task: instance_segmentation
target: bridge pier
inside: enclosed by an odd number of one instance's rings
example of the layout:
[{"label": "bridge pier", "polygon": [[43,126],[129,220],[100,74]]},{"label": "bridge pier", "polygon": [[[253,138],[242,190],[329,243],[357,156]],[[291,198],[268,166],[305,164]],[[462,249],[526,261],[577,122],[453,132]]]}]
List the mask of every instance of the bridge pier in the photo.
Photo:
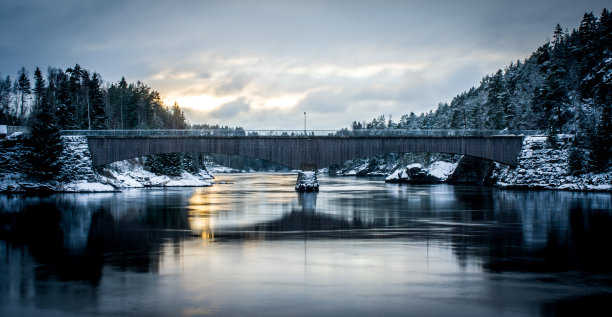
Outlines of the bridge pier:
[{"label": "bridge pier", "polygon": [[316,171],[301,171],[298,173],[295,188],[296,191],[304,192],[317,191],[319,190],[319,185],[317,180]]}]

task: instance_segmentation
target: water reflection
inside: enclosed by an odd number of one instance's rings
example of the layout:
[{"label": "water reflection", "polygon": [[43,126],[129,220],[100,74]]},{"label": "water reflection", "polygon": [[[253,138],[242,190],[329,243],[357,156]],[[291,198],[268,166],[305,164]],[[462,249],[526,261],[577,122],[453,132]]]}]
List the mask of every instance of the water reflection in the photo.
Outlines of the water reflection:
[{"label": "water reflection", "polygon": [[[117,193],[76,195],[65,194],[42,197],[0,196],[0,315],[50,309],[82,315],[105,313],[125,313],[134,309],[138,315],[150,312],[148,306],[157,314],[249,313],[227,304],[238,299],[256,307],[263,293],[282,298],[305,310],[291,313],[306,314],[317,299],[340,312],[353,311],[349,304],[360,292],[378,300],[355,303],[361,313],[396,313],[417,308],[430,313],[452,313],[460,307],[474,315],[489,315],[497,309],[533,314],[555,313],[590,302],[594,307],[609,297],[612,284],[612,255],[608,250],[612,235],[612,207],[610,194],[538,191],[507,191],[481,187],[434,185],[409,186],[383,183],[379,179],[319,178],[323,190],[318,193],[296,193],[292,187],[295,175],[227,175],[233,184],[218,184],[210,188],[133,190]],[[122,295],[135,305],[128,307],[120,305]],[[265,314],[280,314],[285,310],[267,310]],[[322,285],[334,290],[332,298]],[[110,312],[107,304],[119,305]],[[431,305],[438,300],[444,305]]]}]

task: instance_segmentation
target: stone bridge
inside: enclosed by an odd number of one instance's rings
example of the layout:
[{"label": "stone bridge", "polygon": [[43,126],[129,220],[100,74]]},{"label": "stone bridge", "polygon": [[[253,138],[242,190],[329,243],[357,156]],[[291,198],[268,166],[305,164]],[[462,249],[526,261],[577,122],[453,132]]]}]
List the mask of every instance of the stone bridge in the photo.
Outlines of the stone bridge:
[{"label": "stone bridge", "polygon": [[389,153],[417,153],[422,152],[459,154],[482,158],[515,167],[517,163],[517,157],[521,149],[523,137],[514,135],[468,136],[378,136],[374,135],[358,136],[353,135],[345,136],[327,136],[304,135],[298,136],[284,135],[268,136],[252,135],[234,136],[196,135],[176,136],[152,135],[148,136],[138,135],[87,135],[88,143],[94,167],[114,162],[153,154],[174,153],[213,153],[246,156],[274,162],[292,169],[313,169],[326,167],[353,159]]}]

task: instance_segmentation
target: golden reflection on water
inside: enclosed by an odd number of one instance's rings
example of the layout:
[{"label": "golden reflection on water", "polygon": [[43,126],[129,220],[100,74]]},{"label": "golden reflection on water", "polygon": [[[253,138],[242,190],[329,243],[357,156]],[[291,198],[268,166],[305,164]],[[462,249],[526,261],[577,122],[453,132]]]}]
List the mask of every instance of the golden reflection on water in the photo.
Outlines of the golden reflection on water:
[{"label": "golden reflection on water", "polygon": [[[293,188],[295,179],[283,174],[267,174],[261,175],[244,174],[230,176],[232,182],[227,184],[222,183],[209,187],[195,189],[188,201],[188,210],[189,224],[192,231],[206,240],[212,240],[214,236],[214,231],[222,226],[237,226],[251,224],[258,221],[278,218],[285,212],[292,209],[292,206],[298,204],[297,196]],[[251,199],[243,199],[245,194],[253,197]],[[226,176],[219,176],[217,180],[223,180]],[[270,191],[272,187],[282,189]],[[246,187],[249,191],[243,191]]]},{"label": "golden reflection on water", "polygon": [[213,226],[214,228],[213,221],[211,221],[211,215],[222,211],[222,203],[217,191],[212,190],[212,191],[207,188],[197,188],[188,201],[188,219],[190,227],[194,231],[199,233],[202,238],[206,240],[214,238]]}]

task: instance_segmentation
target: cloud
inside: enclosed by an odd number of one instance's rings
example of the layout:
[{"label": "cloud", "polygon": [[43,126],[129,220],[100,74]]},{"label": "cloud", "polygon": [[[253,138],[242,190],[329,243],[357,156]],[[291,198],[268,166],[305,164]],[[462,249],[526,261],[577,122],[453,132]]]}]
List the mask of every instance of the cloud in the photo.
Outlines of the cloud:
[{"label": "cloud", "polygon": [[224,80],[220,80],[218,85],[214,88],[213,93],[218,96],[222,96],[235,95],[240,94],[249,83],[250,81],[245,74],[238,74],[233,76],[229,76]]},{"label": "cloud", "polygon": [[230,119],[250,110],[250,106],[245,97],[241,97],[233,101],[223,104],[217,109],[210,112],[210,115],[212,118],[225,120],[226,119]]},{"label": "cloud", "polygon": [[5,0],[0,8],[0,73],[13,76],[22,65],[29,68],[52,66],[64,68],[78,63],[87,68],[100,73],[109,81],[117,81],[124,75],[128,81],[142,80],[160,93],[169,102],[179,99],[192,123],[206,122],[259,128],[280,127],[301,127],[305,110],[313,128],[340,128],[355,120],[368,120],[381,114],[391,114],[395,117],[405,113],[426,111],[478,83],[483,76],[526,56],[551,36],[555,24],[575,28],[586,11],[600,12],[608,3],[602,0],[578,1],[571,0],[459,1],[420,0],[408,1],[286,1],[268,0],[252,2],[225,0],[172,2],[157,0],[108,1],[40,0]]}]

